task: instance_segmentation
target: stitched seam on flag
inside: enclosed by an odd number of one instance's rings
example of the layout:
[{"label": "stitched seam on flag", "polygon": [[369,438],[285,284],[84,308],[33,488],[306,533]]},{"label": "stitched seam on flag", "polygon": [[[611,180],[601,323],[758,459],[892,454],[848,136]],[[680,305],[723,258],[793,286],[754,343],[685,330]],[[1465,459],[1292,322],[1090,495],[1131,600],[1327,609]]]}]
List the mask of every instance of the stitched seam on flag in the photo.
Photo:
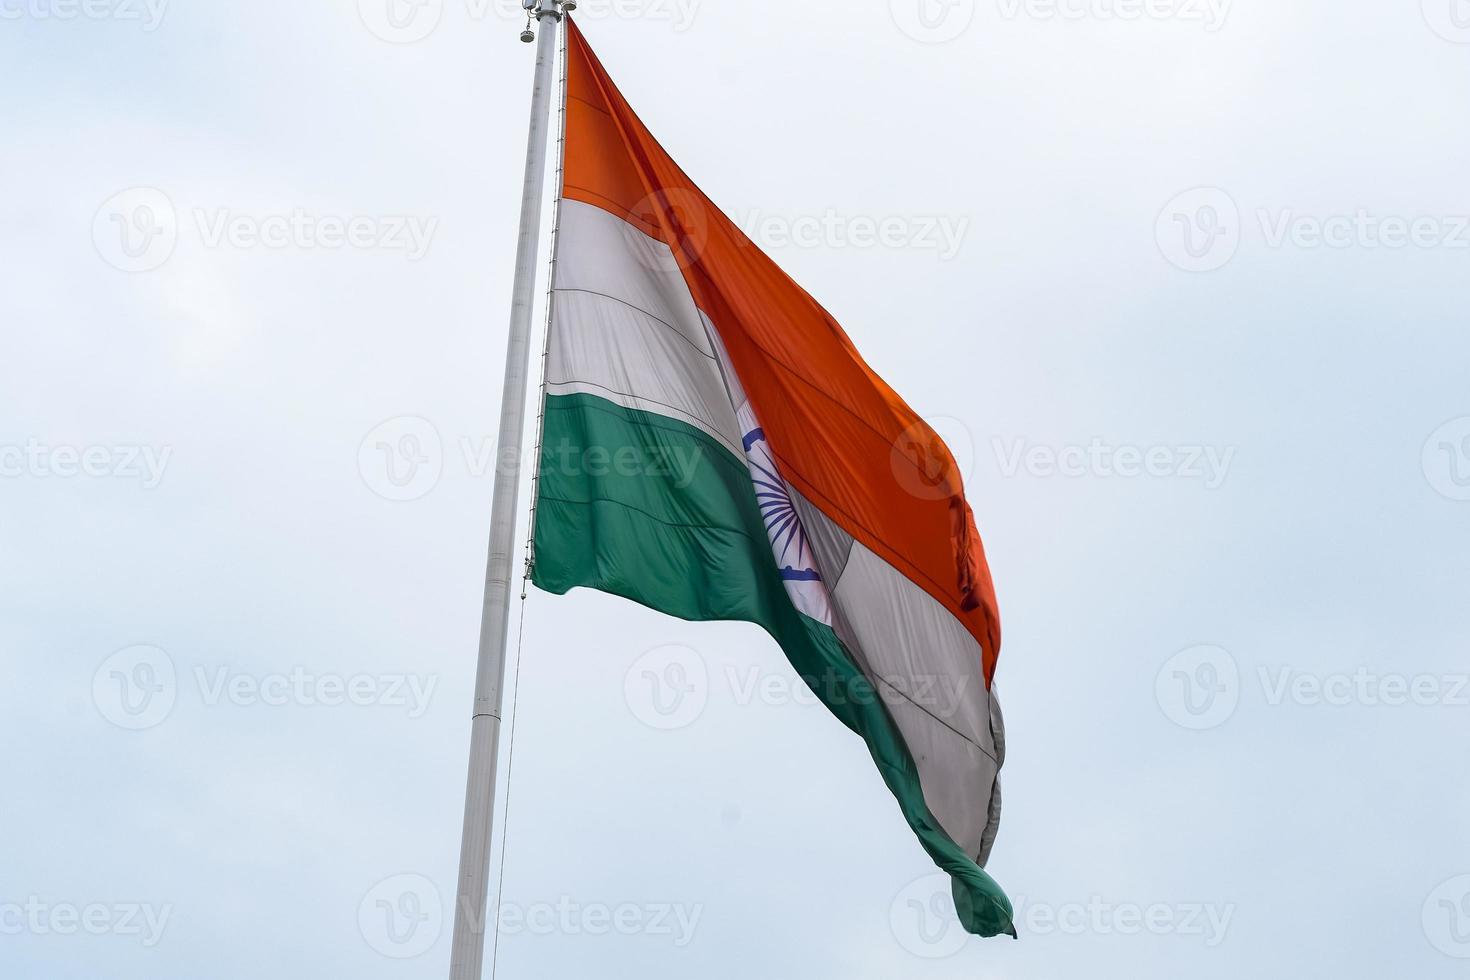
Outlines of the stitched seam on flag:
[{"label": "stitched seam on flag", "polygon": [[[923,797],[912,755],[899,735],[886,708],[879,703],[877,715],[883,719],[864,737],[886,781],[898,797],[912,826],[931,857],[974,897],[984,900],[993,917],[986,917],[999,931],[1015,936],[1010,903],[993,879],[949,837],[932,813]],[[612,106],[625,103],[578,29],[575,20],[568,20],[568,33],[577,50],[579,75],[586,72],[586,82]],[[631,157],[639,158],[626,133],[627,123],[609,110],[593,106],[609,115]],[[838,640],[838,647],[850,669],[859,670],[850,652]],[[881,743],[890,743],[899,759],[876,751]],[[966,921],[966,928],[977,932],[978,914],[975,921]],[[908,793],[899,794],[896,787],[903,784]],[[617,218],[619,209],[607,209]],[[840,714],[834,706],[828,705],[835,714]],[[650,133],[648,139],[658,145]],[[628,597],[638,599],[631,591]]]},{"label": "stitched seam on flag", "polygon": [[[746,334],[751,344],[757,349],[773,364],[781,368],[822,397],[873,435],[880,442],[891,447],[891,440],[862,416],[837,399],[817,381],[809,378],[792,365],[775,354],[768,348]],[[822,315],[821,322],[828,332],[836,336],[853,355],[859,365],[871,372],[871,367],[856,351],[848,338],[838,332],[830,315],[802,288],[802,293]],[[587,195],[608,203],[611,207],[585,200],[581,202],[602,209],[616,219],[627,222],[629,216],[618,213],[623,209],[618,203],[588,188],[568,184],[569,189],[583,190]],[[697,260],[688,268],[681,268],[682,277],[693,296],[693,288],[688,282],[690,273],[697,270],[707,282],[710,291],[723,296],[723,292],[715,286],[713,279],[702,269]],[[710,209],[733,225],[728,216],[696,188],[690,181],[690,192],[698,195]],[[668,242],[639,228],[640,232],[668,247]],[[905,457],[904,462],[916,473],[921,473],[919,467]],[[701,308],[700,310],[718,330],[718,325],[713,317]],[[748,247],[759,248],[746,238]],[[697,309],[698,300],[694,296]],[[871,534],[871,529],[863,528]],[[896,422],[903,420],[895,417]],[[800,285],[791,280],[800,289]],[[847,517],[846,511],[841,512]]]},{"label": "stitched seam on flag", "polygon": [[857,541],[848,534],[848,542],[841,561],[841,566],[829,590],[829,594],[835,598],[835,594],[840,586],[851,563],[853,550]]},{"label": "stitched seam on flag", "polygon": [[[606,416],[625,420],[640,429],[654,429],[680,436],[688,436],[692,433],[650,421],[657,418],[659,414],[639,408],[630,408],[609,402],[607,408],[585,404],[573,404],[551,408],[546,411],[595,411]],[[729,447],[721,446],[722,450],[726,450],[727,455],[716,454],[713,458],[741,475],[741,478],[750,479],[750,473],[745,467],[744,461],[729,452]],[[703,437],[709,439],[713,439],[709,432],[696,426],[689,426],[689,422],[679,422],[679,418],[668,420],[693,429],[699,434],[690,438]],[[628,419],[628,411],[638,411],[651,419],[640,419],[635,422]],[[613,392],[613,394],[627,395],[629,392]],[[604,388],[604,391],[613,391],[613,388]],[[588,398],[594,398],[598,395],[587,395]],[[603,388],[603,385],[593,385],[597,388]],[[643,401],[653,401],[652,397]],[[593,383],[591,382],[572,382],[576,383]],[[637,398],[637,394],[628,397]],[[568,395],[558,395],[564,398]],[[575,394],[569,396],[576,398]]]},{"label": "stitched seam on flag", "polygon": [[675,326],[639,306],[619,297],[598,291],[579,287],[557,287],[552,291],[560,293],[567,293],[572,292],[593,295],[610,300],[645,315],[656,322],[666,327],[669,331],[704,357],[714,360],[713,355],[702,349],[692,340]]},{"label": "stitched seam on flag", "polygon": [[[880,443],[891,446],[891,442],[878,430],[857,413],[831,395],[816,382],[811,380],[752,338],[748,338],[751,344],[759,350],[773,364],[783,369],[793,377],[813,390],[872,434]],[[911,569],[915,576],[922,578],[927,584],[926,590],[936,597],[951,600],[955,599],[944,585],[903,557],[902,553],[864,524],[863,524],[824,494],[820,495],[831,504],[834,511],[855,526],[860,528],[875,541],[880,543],[889,553]],[[848,338],[838,330],[834,320],[820,304],[785,272],[781,269],[783,275],[796,287],[813,307],[822,314],[821,321],[827,331],[835,336],[852,355],[858,364],[872,373],[870,367],[853,346]],[[615,114],[607,112],[619,132],[621,141],[638,170],[640,177],[645,177],[645,172],[651,169],[647,164],[645,157],[630,141],[624,132],[625,124]],[[723,293],[715,287],[713,279],[696,263],[688,268],[682,269],[683,275],[690,292],[694,293],[693,284],[688,281],[691,275],[697,273],[707,282],[711,291],[723,297]],[[714,213],[719,214],[733,228],[733,223],[707,196],[697,190],[694,184],[677,164],[673,164],[674,168],[687,182],[692,192],[696,193]],[[619,213],[623,208],[602,195],[589,191],[587,195],[606,201],[615,208],[602,208],[617,219],[627,221],[626,215]],[[791,468],[792,473],[809,486],[813,486],[810,479],[801,474],[801,470],[775,451],[773,446],[772,451],[778,460]],[[601,79],[597,78],[595,71],[593,81],[599,90],[603,88]],[[905,458],[905,462],[910,466],[915,473],[920,472],[918,466]],[[701,310],[710,321],[719,329],[718,324],[708,312]],[[661,144],[648,133],[649,139],[662,150]],[[970,625],[961,618],[968,631]],[[754,247],[747,237],[745,242]],[[878,383],[888,387],[878,379]],[[963,495],[963,485],[959,489]],[[980,637],[976,635],[977,642]]]},{"label": "stitched seam on flag", "polygon": [[[746,333],[747,340],[773,364],[781,368],[814,391],[875,436],[879,442],[891,446],[891,440],[859,414],[835,397],[818,382],[810,378],[755,339]],[[856,363],[876,379],[876,374],[856,350],[849,339],[838,332],[832,317],[816,300],[783,270],[779,270],[802,294],[821,315],[821,322],[828,332],[834,335],[853,356]],[[689,269],[684,270],[686,281],[691,272],[698,271],[707,282],[709,290],[724,298],[724,292],[717,287],[713,279],[696,260]],[[733,221],[701,192],[694,190],[710,208],[733,227]],[[754,243],[736,229],[749,247],[759,249]],[[917,474],[920,467],[905,459]],[[889,387],[878,379],[885,389]],[[895,416],[895,422],[903,421]],[[762,250],[761,255],[769,260]],[[711,315],[711,322],[716,322]]]},{"label": "stitched seam on flag", "polygon": [[[850,417],[866,429],[879,441],[888,444],[882,432],[868,422],[860,415],[838,400],[828,392],[818,383],[808,378],[791,365],[775,355],[769,350],[752,338],[750,341],[769,361],[778,366],[826,399],[846,415]],[[623,209],[617,203],[596,192],[578,185],[567,184],[568,189],[574,189],[586,192],[589,197],[595,197],[612,206],[608,208],[599,203],[573,198],[581,203],[602,210],[614,219],[628,223],[628,215],[619,213]],[[718,325],[710,314],[698,306],[698,300],[688,280],[690,269],[681,269],[681,276],[698,312],[702,313],[707,320],[718,330]],[[669,247],[668,243],[642,229],[635,226],[635,230],[654,241]],[[711,202],[701,194],[706,204],[728,222],[730,219]],[[710,280],[710,291],[723,295],[720,290],[714,287],[713,282],[707,274],[700,270],[706,280]],[[823,316],[823,324],[828,327],[829,332],[834,332],[829,316]],[[918,466],[905,459],[916,473],[920,472]],[[618,300],[635,309],[648,313],[640,308],[624,301]],[[652,314],[647,315],[662,323],[668,324]],[[870,534],[874,533],[870,529],[858,523]],[[859,363],[866,367],[866,362],[859,357]],[[802,477],[804,482],[810,482],[806,477]],[[845,345],[851,350],[851,343]],[[608,297],[616,301],[618,297]],[[590,290],[580,290],[586,292],[595,292]],[[847,516],[846,511],[840,511]],[[812,304],[816,305],[813,299]],[[606,295],[600,293],[596,295]]]},{"label": "stitched seam on flag", "polygon": [[[887,439],[882,432],[872,425],[859,414],[838,400],[817,382],[807,377],[789,364],[782,360],[758,342],[751,338],[750,343],[763,353],[770,362],[783,369],[793,377],[825,399],[868,431],[882,444],[892,449],[892,440]],[[904,457],[905,461],[916,474],[922,472],[916,464]],[[787,459],[787,462],[799,476],[801,470]],[[786,460],[783,455],[772,453],[780,459]],[[810,483],[810,479],[802,476],[803,481]],[[872,530],[865,527],[869,534],[873,534]]]},{"label": "stitched seam on flag", "polygon": [[[973,746],[985,756],[998,763],[998,758],[972,737],[938,716],[933,711],[917,702],[908,694],[880,674],[871,673],[855,660],[855,665],[870,683],[880,683],[910,704],[923,714],[967,743]],[[741,535],[751,540],[755,540],[753,535],[739,529],[666,521],[640,508],[624,502],[604,497],[597,497],[584,502],[589,504],[596,502],[613,504],[641,514],[650,520],[665,526],[692,529],[708,527]],[[559,407],[551,410],[560,412],[585,410],[592,411],[626,419],[625,415],[596,406],[586,404],[578,406]],[[632,424],[679,434],[678,430],[645,422],[637,422]],[[835,584],[829,592],[835,605],[845,605],[844,600],[837,595],[837,587]],[[542,498],[568,504],[577,504],[583,502],[549,495]],[[721,460],[745,475],[745,468],[733,459]],[[849,563],[854,542],[850,540],[848,548]]]},{"label": "stitched seam on flag", "polygon": [[[611,388],[594,382],[574,380],[563,382],[549,382],[549,386],[584,385],[652,404],[677,412],[706,425],[714,426],[712,422],[701,419],[685,411],[650,398]],[[626,418],[617,411],[640,411],[644,414],[656,417],[659,413],[609,403],[614,409],[605,409],[599,406],[586,406],[585,411],[595,411],[617,418]],[[701,426],[671,418],[670,421],[688,425],[707,438],[714,439],[729,453],[730,449],[721,438],[704,430]],[[718,458],[720,462],[732,467],[743,477],[748,478],[748,471],[742,461],[733,457],[733,452],[729,458]],[[646,421],[638,421],[631,424],[677,435],[685,435],[680,430]],[[546,412],[572,412],[585,410],[580,405],[549,407]]]},{"label": "stitched seam on flag", "polygon": [[936,715],[928,708],[918,703],[908,694],[894,685],[881,675],[870,677],[870,682],[875,680],[896,694],[921,712],[968,744],[972,745],[988,758],[995,762],[999,763],[997,756],[989,751],[972,737]]},{"label": "stitched seam on flag", "polygon": [[664,239],[651,233],[647,222],[640,216],[628,210],[625,205],[583,185],[570,183],[566,185],[567,192],[566,199],[602,210],[647,236],[652,240],[672,249]]},{"label": "stitched seam on flag", "polygon": [[[588,506],[599,503],[610,504],[637,513],[662,526],[673,528],[726,533],[746,538],[752,541],[757,541],[748,531],[737,528],[706,523],[696,523],[676,522],[663,519],[641,508],[623,501],[603,496],[595,496],[585,500],[580,500],[560,497],[549,494],[543,494],[541,500],[576,506]],[[764,544],[767,542],[763,539],[759,543]]]},{"label": "stitched seam on flag", "polygon": [[[816,493],[811,493],[796,487],[807,496],[819,496],[829,504],[832,511],[842,515],[854,526],[860,528],[890,556],[909,568],[907,572],[892,561],[880,554],[883,559],[900,574],[913,580],[918,579],[928,582],[932,589],[923,587],[922,582],[916,582],[952,616],[956,618],[967,633],[974,638],[981,653],[980,664],[982,676],[985,672],[984,643],[965,620],[957,615],[945,605],[943,599],[950,597],[943,585],[903,556],[901,552],[875,531],[839,505],[827,495],[818,491],[810,479],[802,474],[801,469],[785,456],[776,452],[774,447],[768,441],[767,445],[779,467],[787,467],[793,476]],[[795,378],[815,390],[863,426],[881,441],[883,437],[881,433],[855,413],[786,363],[773,355],[757,342],[751,340],[752,344],[764,353],[774,363],[783,368]],[[856,544],[855,539],[849,541],[848,562],[844,562],[843,569],[829,591],[834,595],[850,560],[852,547]],[[701,309],[704,318],[718,332],[718,326],[710,315]],[[918,473],[918,466],[911,464],[914,471]]]},{"label": "stitched seam on flag", "polygon": [[[644,186],[653,189],[649,183],[649,175],[656,173],[656,168],[636,137],[640,134],[661,153],[675,174],[716,214],[724,218],[726,230],[731,229],[749,244],[754,245],[707,196],[703,194],[657,139],[647,130],[599,67],[594,55],[587,51],[592,84],[611,108],[622,104],[632,118],[631,122],[609,109],[608,114],[620,141]],[[891,558],[890,565],[907,567],[907,576],[944,605],[958,602],[950,590],[906,557],[895,547],[824,494],[816,494],[828,501],[835,513],[866,533]],[[881,444],[891,446],[890,441],[858,414],[834,398],[815,382],[808,379],[789,364],[777,357],[752,338],[750,342],[770,360],[833,404],[838,410],[854,419],[860,427],[869,429]],[[892,389],[876,376],[828,312],[787,273],[776,266],[777,271],[789,281],[821,316],[821,320],[828,332],[834,335],[881,388],[892,394]],[[988,688],[990,679],[985,668],[985,645],[979,633],[966,618],[950,610],[981,647],[981,668]],[[687,286],[694,292],[691,276],[698,275],[713,288],[713,279],[696,263],[682,269]],[[800,469],[786,461],[794,476],[815,489],[809,478],[802,475]],[[710,288],[714,294],[725,299],[721,290]],[[772,452],[780,464],[783,458],[771,447]],[[719,331],[718,323],[705,312],[707,316]],[[919,472],[917,464],[909,463],[915,473]],[[617,211],[608,211],[616,218],[621,217]],[[957,489],[963,494],[963,485]]]},{"label": "stitched seam on flag", "polygon": [[[850,638],[841,641],[860,672],[872,683],[879,682],[938,724],[948,729],[965,742],[974,746],[984,755],[996,763],[998,771],[1003,762],[997,755],[989,751],[973,737],[958,729],[923,706],[914,701],[912,697],[874,669],[865,651],[865,644],[859,642],[847,611],[848,601],[845,596],[840,596],[835,585],[829,594],[837,621],[843,623],[843,630],[834,630],[841,637],[844,630]],[[993,697],[987,688],[987,705]],[[849,556],[856,543],[849,544]],[[980,667],[983,673],[983,657]]]},{"label": "stitched seam on flag", "polygon": [[[999,770],[1003,759],[989,751],[973,737],[957,729],[922,706],[913,701],[912,697],[891,683],[887,678],[873,670],[864,650],[864,644],[857,642],[855,630],[847,613],[848,598],[839,591],[847,569],[851,566],[853,552],[859,543],[843,529],[837,528],[848,538],[842,560],[842,568],[828,591],[834,612],[840,622],[845,624],[845,631],[853,642],[844,641],[845,646],[857,651],[862,656],[853,656],[860,670],[872,681],[878,680],[940,724],[951,729],[958,736],[977,747],[981,753],[995,761]],[[868,552],[898,575],[904,574],[875,551]],[[795,491],[796,497],[811,507],[799,490]],[[947,614],[953,615],[933,598],[929,596]],[[987,697],[993,704],[993,694],[987,690]],[[980,665],[983,673],[983,646],[981,646],[982,655]],[[992,720],[991,727],[994,739],[994,726]],[[966,629],[965,635],[973,637]]]},{"label": "stitched seam on flag", "polygon": [[[793,471],[793,476],[806,486],[796,487],[804,495],[809,497],[819,497],[827,502],[832,510],[843,515],[855,526],[866,532],[872,539],[892,556],[897,558],[912,570],[912,574],[885,558],[887,562],[899,572],[912,580],[918,577],[927,581],[940,593],[936,595],[928,589],[924,589],[943,606],[940,596],[949,597],[940,584],[932,579],[929,575],[906,559],[882,537],[862,522],[849,514],[834,501],[815,487],[810,480],[800,474],[799,470],[772,449],[772,453],[778,460],[786,463]],[[967,623],[956,615],[967,632],[971,632]],[[976,642],[983,648],[983,643],[977,635]],[[954,616],[953,612],[946,605],[945,610]]]},{"label": "stitched seam on flag", "polygon": [[[572,96],[572,99],[608,116],[619,133],[620,139],[629,155],[637,167],[640,178],[646,178],[646,171],[651,170],[643,153],[639,152],[634,141],[630,141],[625,131],[625,123],[613,112],[604,106],[598,105],[578,96]],[[865,427],[871,430],[880,441],[887,442],[883,434],[869,424],[866,420],[830,395],[814,382],[809,380],[794,368],[752,339],[751,343],[763,352],[771,361],[784,368],[799,380],[807,384],[845,413],[851,416]],[[822,315],[821,320],[825,328],[850,351],[858,364],[873,374],[870,367],[857,351],[847,336],[837,326],[833,317],[804,289],[787,272],[778,269]],[[695,185],[685,172],[664,149],[661,142],[638,121],[645,135],[652,144],[662,150],[675,171],[689,184],[689,190],[703,200],[705,204],[726,221],[746,243],[750,247],[756,247],[752,241],[735,227],[733,221],[701,191]],[[591,70],[592,81],[598,92],[606,98],[606,92],[602,80],[596,71]],[[703,272],[696,261],[691,269],[685,269],[683,277],[693,293],[692,285],[687,282],[690,272],[696,269]],[[604,196],[585,188],[576,188],[588,191],[589,196],[595,196],[615,204]],[[705,277],[709,282],[713,292],[720,293],[714,286],[713,279],[706,274]],[[605,209],[616,218],[627,220],[615,211]],[[918,467],[914,464],[913,469],[918,473]],[[709,317],[713,324],[715,318]],[[762,255],[769,259],[762,250]]]},{"label": "stitched seam on flag", "polygon": [[622,205],[591,188],[569,182],[566,186],[567,191],[576,191],[578,194],[568,194],[567,198],[605,211],[614,217],[627,222],[629,218]]},{"label": "stitched seam on flag", "polygon": [[[864,703],[826,704],[828,710],[851,728],[855,713],[863,716],[866,724],[858,730],[890,791],[894,794],[909,825],[930,857],[975,899],[984,902],[996,929],[1013,934],[1010,903],[995,880],[951,837],[927,803],[914,756],[881,698]],[[715,441],[709,434],[677,419],[666,419],[672,425],[662,426],[648,422],[649,412],[618,405],[592,394],[555,396],[569,401],[553,410],[558,414],[595,411],[637,426],[645,426],[703,441]],[[847,669],[868,684],[872,683],[852,652],[831,628],[795,611],[783,589],[768,594],[791,610],[808,627],[830,637]],[[625,597],[655,611],[665,612],[649,594],[623,577],[602,582],[597,579],[566,583],[567,587],[582,585]],[[763,619],[745,618],[761,627],[776,640],[795,667],[798,656],[812,668],[821,667],[821,657],[812,658],[798,636],[782,637],[783,629]],[[634,507],[616,501],[603,501],[662,525],[671,524]],[[591,508],[593,503],[549,497],[542,486],[542,499],[567,507]],[[732,467],[744,471],[736,453],[720,454],[717,441],[712,453]],[[730,535],[764,545],[763,535],[729,530]],[[544,588],[546,568],[540,562],[532,570],[533,579]],[[546,535],[555,524],[544,521],[537,530]],[[726,530],[702,524],[681,526],[697,529]],[[796,643],[800,650],[788,648],[786,639]],[[973,922],[965,926],[975,932]],[[820,684],[814,693],[821,697]]]},{"label": "stitched seam on flag", "polygon": [[[771,446],[772,454],[782,466],[802,485],[797,488],[810,497],[819,497],[827,503],[828,507],[821,508],[831,513],[839,515],[852,526],[860,529],[874,542],[881,546],[891,558],[897,559],[897,563],[889,561],[897,567],[900,562],[904,567],[901,572],[914,580],[922,580],[919,584],[935,598],[941,600],[942,605],[945,600],[954,601],[956,597],[951,594],[944,585],[915,564],[904,557],[902,553],[884,538],[878,534],[870,527],[839,505],[828,495],[818,490],[815,485],[788,457],[775,451],[775,446]],[[805,385],[812,389],[835,406],[846,415],[855,420],[879,441],[889,446],[881,432],[849,408],[838,401],[815,382],[810,380],[784,361],[774,355],[758,342],[751,340],[752,345],[762,352],[772,363],[781,368]],[[587,201],[581,202],[600,208],[617,220],[627,221],[627,217],[607,208]],[[956,616],[981,646],[983,652],[984,646],[980,637],[971,630],[968,622],[950,610],[951,615]],[[695,306],[718,330],[718,325],[710,314]],[[915,473],[919,472],[918,467],[905,458],[905,462],[912,468]],[[688,274],[690,270],[685,270],[684,278],[688,287]],[[591,192],[588,196],[595,196],[607,200],[600,195]],[[675,408],[672,409],[688,416],[688,413]],[[598,385],[609,391],[615,390]]]},{"label": "stitched seam on flag", "polygon": [[[731,449],[724,441],[724,437],[715,435],[705,431],[701,426],[709,426],[713,428],[716,424],[711,420],[701,419],[690,412],[646,396],[620,390],[591,381],[576,379],[563,381],[548,381],[548,387],[584,386],[597,388],[610,393],[654,405],[685,416],[699,424],[689,423],[711,438],[718,440],[725,449]],[[639,410],[628,406],[618,406],[632,410]],[[559,409],[553,411],[566,411],[573,409]],[[650,428],[662,428],[655,425],[649,425]]]},{"label": "stitched seam on flag", "polygon": [[608,109],[579,96],[571,96],[569,100],[581,103],[586,106],[611,118],[612,114]]}]

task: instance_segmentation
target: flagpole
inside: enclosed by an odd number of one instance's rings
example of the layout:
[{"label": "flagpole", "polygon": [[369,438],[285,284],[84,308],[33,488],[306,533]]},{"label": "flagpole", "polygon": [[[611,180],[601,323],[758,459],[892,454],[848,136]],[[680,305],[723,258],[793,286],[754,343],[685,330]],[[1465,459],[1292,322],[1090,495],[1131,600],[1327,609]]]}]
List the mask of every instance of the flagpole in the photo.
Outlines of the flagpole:
[{"label": "flagpole", "polygon": [[531,106],[530,121],[492,503],[492,515],[481,624],[460,863],[451,956],[450,980],[482,980],[488,891],[503,689],[510,608],[523,429],[525,418],[529,354],[545,177],[557,31],[563,10],[576,5],[555,0],[523,0],[529,13],[540,25]]}]

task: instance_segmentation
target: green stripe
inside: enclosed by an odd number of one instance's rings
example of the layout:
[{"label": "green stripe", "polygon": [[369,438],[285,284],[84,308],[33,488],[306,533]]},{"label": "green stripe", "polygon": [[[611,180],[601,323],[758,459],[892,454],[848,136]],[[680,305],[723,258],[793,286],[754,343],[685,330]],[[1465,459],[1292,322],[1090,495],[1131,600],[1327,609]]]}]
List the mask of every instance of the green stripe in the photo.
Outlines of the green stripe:
[{"label": "green stripe", "polygon": [[952,876],[956,906],[966,929],[981,936],[1014,935],[1011,904],[999,886],[944,832],[924,801],[917,768],[883,701],[830,628],[801,614],[791,602],[779,576],[746,464],[717,441],[689,424],[657,414],[629,409],[589,394],[547,397],[538,490],[532,579],[539,588],[559,595],[580,586],[615,594],[688,621],[737,620],[760,624],[777,640],[794,668],[834,715],[862,738],[911,827],[936,864]]}]

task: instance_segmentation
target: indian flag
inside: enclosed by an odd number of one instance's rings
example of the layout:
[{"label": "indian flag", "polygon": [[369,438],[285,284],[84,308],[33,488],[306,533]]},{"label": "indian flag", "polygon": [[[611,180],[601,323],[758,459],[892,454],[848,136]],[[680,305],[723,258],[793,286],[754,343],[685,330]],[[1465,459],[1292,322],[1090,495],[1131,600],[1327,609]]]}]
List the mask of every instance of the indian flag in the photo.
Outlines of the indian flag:
[{"label": "indian flag", "polygon": [[575,26],[569,25],[563,185],[560,204],[533,542],[533,582],[553,594],[588,586],[689,621],[742,620],[765,627],[806,683],[840,721],[862,738],[920,845],[951,878],[960,919],[973,934],[1013,934],[1011,903],[983,868],[997,833],[1005,736],[992,682],[1001,638],[997,610],[983,548],[951,454],[933,430],[868,366],[839,325],[698,190],[631,110]]}]

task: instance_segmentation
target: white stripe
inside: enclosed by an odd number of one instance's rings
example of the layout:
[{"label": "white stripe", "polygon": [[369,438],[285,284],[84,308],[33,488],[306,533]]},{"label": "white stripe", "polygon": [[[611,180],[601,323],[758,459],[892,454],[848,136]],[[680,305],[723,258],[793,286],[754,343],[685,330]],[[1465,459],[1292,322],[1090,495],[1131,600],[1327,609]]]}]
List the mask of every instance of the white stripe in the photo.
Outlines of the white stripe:
[{"label": "white stripe", "polygon": [[[998,755],[999,714],[984,683],[980,645],[961,622],[930,595],[847,533],[787,484],[787,501],[773,500],[767,517],[778,567],[814,571],[819,580],[787,580],[787,590],[798,610],[832,625],[866,676],[877,686],[918,767],[925,800],[945,831],[970,854],[984,861],[999,818]],[[547,375],[550,394],[589,393],[617,404],[685,421],[719,440],[750,467],[755,481],[773,464],[762,440],[752,437],[760,425],[732,369],[721,371],[719,335],[696,305],[669,247],[598,207],[570,200],[563,202]]]},{"label": "white stripe", "polygon": [[740,429],[703,320],[668,247],[600,208],[569,200],[564,202],[547,367],[548,390],[553,394],[587,392],[620,404],[686,421],[716,438],[741,457]]},{"label": "white stripe", "polygon": [[868,678],[879,688],[893,718],[918,767],[926,803],[945,831],[971,855],[984,862],[999,821],[1000,714],[984,681],[981,645],[949,610],[878,555],[854,539],[795,490],[791,491],[821,570],[831,590],[835,630]]}]

